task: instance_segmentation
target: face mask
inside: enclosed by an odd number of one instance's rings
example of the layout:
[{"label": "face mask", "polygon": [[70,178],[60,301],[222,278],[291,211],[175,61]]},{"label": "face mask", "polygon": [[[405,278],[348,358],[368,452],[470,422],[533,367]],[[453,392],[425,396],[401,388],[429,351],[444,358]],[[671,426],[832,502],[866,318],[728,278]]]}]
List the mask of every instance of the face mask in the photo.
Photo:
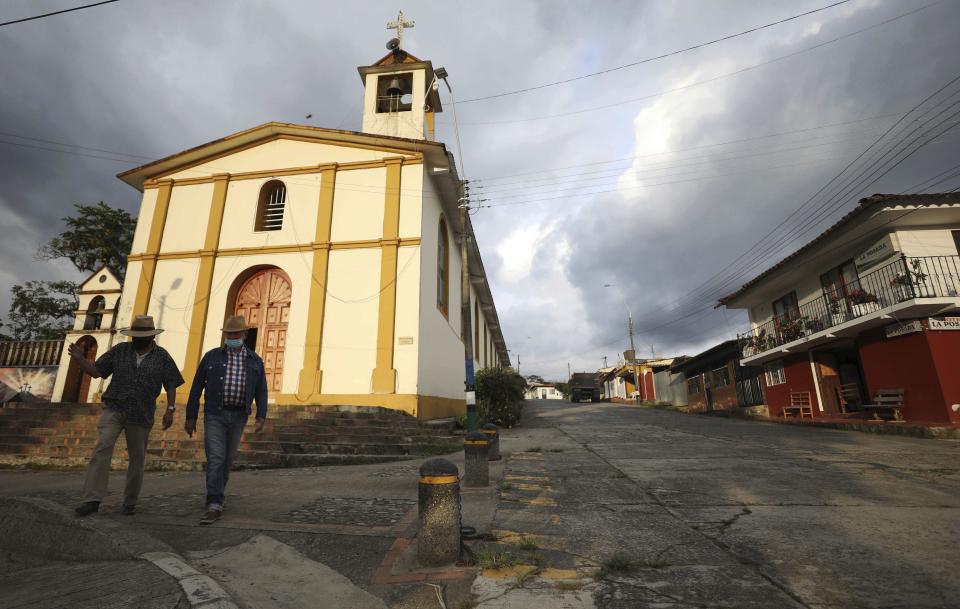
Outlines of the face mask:
[{"label": "face mask", "polygon": [[238,338],[236,339],[225,339],[224,343],[227,348],[235,349],[240,348],[243,344],[243,339]]},{"label": "face mask", "polygon": [[142,350],[148,347],[153,341],[153,337],[134,337],[132,340],[133,349]]}]

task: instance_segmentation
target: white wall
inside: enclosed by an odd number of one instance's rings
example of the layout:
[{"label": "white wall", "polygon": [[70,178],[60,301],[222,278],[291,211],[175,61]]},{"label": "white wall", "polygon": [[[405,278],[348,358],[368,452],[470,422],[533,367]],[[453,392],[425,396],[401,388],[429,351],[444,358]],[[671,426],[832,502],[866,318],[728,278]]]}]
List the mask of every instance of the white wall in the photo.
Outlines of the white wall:
[{"label": "white wall", "polygon": [[330,252],[324,327],[321,352],[321,367],[323,371],[322,394],[367,394],[371,392],[372,372],[376,363],[376,356],[380,279],[381,253],[379,248],[351,250],[335,250]]},{"label": "white wall", "polygon": [[[231,154],[167,176],[174,179],[194,178],[224,173],[237,173],[312,166],[336,162],[341,163],[372,160],[377,160],[389,155],[383,151],[287,139],[278,139]],[[288,176],[299,179],[305,176]]]},{"label": "white wall", "polygon": [[210,183],[191,185],[179,185],[172,188],[160,249],[161,252],[196,251],[203,248],[212,200],[214,185]]},{"label": "white wall", "polygon": [[331,230],[331,241],[354,241],[380,239],[383,234],[384,206],[386,182],[386,169],[382,167],[338,173],[336,182]]},{"label": "white wall", "polygon": [[[419,324],[420,300],[420,280],[421,250],[420,246],[399,247],[398,256],[395,330],[394,335],[394,368],[397,372],[396,394],[416,395],[418,391],[418,364],[421,339]],[[412,343],[404,344],[411,339]]]},{"label": "white wall", "polygon": [[463,344],[460,338],[460,274],[459,249],[452,227],[448,224],[448,240],[450,247],[450,282],[449,319],[444,317],[436,305],[437,285],[437,258],[438,224],[441,212],[438,194],[429,177],[424,177],[421,249],[420,327],[421,345],[419,367],[420,384],[417,393],[424,395],[462,399],[464,390],[464,357]]},{"label": "white wall", "polygon": [[908,256],[920,257],[929,256],[958,256],[957,246],[950,230],[931,229],[929,230],[901,230],[896,232],[903,253]]}]

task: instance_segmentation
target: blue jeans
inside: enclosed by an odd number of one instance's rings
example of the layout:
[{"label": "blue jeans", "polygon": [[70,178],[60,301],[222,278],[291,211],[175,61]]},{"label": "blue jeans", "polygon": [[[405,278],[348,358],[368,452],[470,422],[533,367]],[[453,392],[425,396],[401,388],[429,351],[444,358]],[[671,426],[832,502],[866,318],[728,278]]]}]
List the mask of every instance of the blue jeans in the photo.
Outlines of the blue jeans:
[{"label": "blue jeans", "polygon": [[215,414],[205,413],[204,420],[204,440],[207,463],[206,470],[207,495],[206,500],[208,508],[220,510],[223,504],[225,490],[229,477],[229,473],[238,449],[243,430],[247,422],[248,416],[245,409],[237,410],[224,410]]}]

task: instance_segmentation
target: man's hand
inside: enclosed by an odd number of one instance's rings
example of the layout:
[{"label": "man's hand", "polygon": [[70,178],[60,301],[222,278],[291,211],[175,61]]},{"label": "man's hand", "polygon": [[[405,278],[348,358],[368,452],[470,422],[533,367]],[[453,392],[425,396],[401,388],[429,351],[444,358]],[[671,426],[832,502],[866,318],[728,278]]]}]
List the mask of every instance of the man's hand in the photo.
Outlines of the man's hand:
[{"label": "man's hand", "polygon": [[162,430],[167,430],[172,426],[173,422],[173,412],[167,410],[164,414],[162,420]]},{"label": "man's hand", "polygon": [[185,431],[191,438],[196,429],[196,420],[186,419],[184,426]]},{"label": "man's hand", "polygon": [[261,432],[264,426],[266,419],[264,418],[257,417],[255,422],[255,426],[254,430],[256,434],[257,433]]},{"label": "man's hand", "polygon": [[80,345],[76,343],[73,343],[68,346],[68,352],[71,357],[78,360],[82,360],[86,359],[85,352],[84,348]]}]

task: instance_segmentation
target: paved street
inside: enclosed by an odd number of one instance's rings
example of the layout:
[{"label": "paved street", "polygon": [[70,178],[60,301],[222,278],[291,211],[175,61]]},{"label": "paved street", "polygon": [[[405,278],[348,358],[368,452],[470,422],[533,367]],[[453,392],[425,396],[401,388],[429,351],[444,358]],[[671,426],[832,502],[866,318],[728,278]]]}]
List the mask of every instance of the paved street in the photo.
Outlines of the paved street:
[{"label": "paved street", "polygon": [[901,438],[690,415],[631,406],[532,402],[523,427],[553,429],[552,440],[537,448],[554,507],[539,508],[560,516],[552,521],[530,517],[529,510],[498,510],[496,527],[542,536],[581,560],[601,564],[618,553],[635,561],[632,569],[609,576],[593,594],[600,607],[700,607],[923,608],[960,606],[960,580],[955,575],[960,556],[960,446],[959,442]]},{"label": "paved street", "polygon": [[[240,607],[312,607],[316,597],[337,598],[356,607],[439,609],[438,584],[449,608],[512,609],[518,608],[687,609],[692,607],[738,609],[830,608],[917,609],[959,607],[960,442],[906,438],[707,417],[623,405],[529,402],[521,426],[503,431],[504,460],[490,466],[496,489],[463,489],[464,523],[493,534],[497,542],[475,545],[484,569],[453,567],[433,573],[420,570],[412,559],[418,461],[373,465],[236,472],[232,477],[225,519],[211,527],[198,527],[204,489],[202,473],[148,472],[139,513],[133,518],[116,515],[117,494],[93,520],[130,527],[168,545],[225,588]],[[14,555],[0,557],[0,588],[18,593],[0,599],[0,606],[40,608],[63,596],[65,586],[84,577],[78,564],[36,563]],[[83,472],[0,471],[0,495],[39,497],[69,507],[78,501]],[[177,601],[177,589],[144,564],[116,562],[131,585],[111,606]],[[98,607],[93,587],[77,585],[66,606]],[[488,559],[496,551],[512,555],[513,565],[497,569]],[[110,480],[114,494],[123,486],[119,471]],[[463,468],[462,453],[449,456]]]}]

